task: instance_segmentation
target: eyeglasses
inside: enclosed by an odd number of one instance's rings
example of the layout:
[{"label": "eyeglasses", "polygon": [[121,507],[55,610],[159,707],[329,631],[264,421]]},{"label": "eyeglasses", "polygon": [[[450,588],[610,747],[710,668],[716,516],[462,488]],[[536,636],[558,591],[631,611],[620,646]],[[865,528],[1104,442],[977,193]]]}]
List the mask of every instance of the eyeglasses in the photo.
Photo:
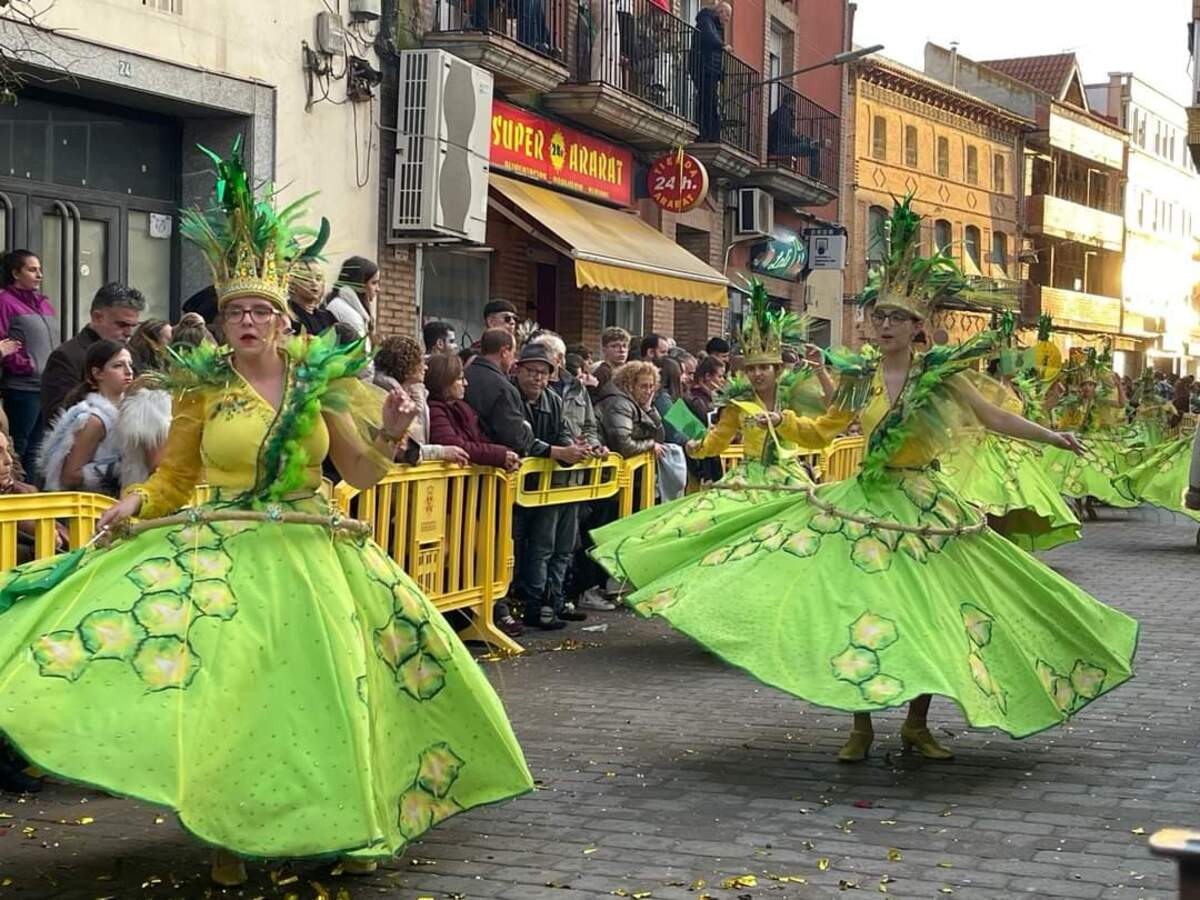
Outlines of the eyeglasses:
[{"label": "eyeglasses", "polygon": [[277,314],[275,308],[268,306],[262,306],[244,307],[232,305],[225,308],[222,312],[223,319],[227,322],[232,323],[242,322],[248,314],[254,324],[266,324],[273,316]]},{"label": "eyeglasses", "polygon": [[508,324],[516,324],[518,321],[518,316],[511,314],[506,314],[502,316],[502,321]]},{"label": "eyeglasses", "polygon": [[884,312],[876,311],[871,313],[870,317],[873,324],[881,326],[887,323],[898,325],[915,322],[916,318],[909,314],[901,311]]}]

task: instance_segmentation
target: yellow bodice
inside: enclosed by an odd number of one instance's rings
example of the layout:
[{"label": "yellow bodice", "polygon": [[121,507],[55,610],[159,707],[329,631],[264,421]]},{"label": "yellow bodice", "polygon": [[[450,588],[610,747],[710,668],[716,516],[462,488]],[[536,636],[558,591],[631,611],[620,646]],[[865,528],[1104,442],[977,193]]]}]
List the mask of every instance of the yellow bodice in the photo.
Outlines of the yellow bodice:
[{"label": "yellow bodice", "polygon": [[[742,433],[745,459],[763,461],[766,448],[772,440],[769,430],[755,423],[755,417],[731,402],[722,408],[718,421],[709,431],[698,448],[690,454],[695,458],[716,457],[730,445],[738,433]],[[834,410],[815,417],[800,416],[790,410],[783,410],[781,423],[773,429],[786,448],[789,446],[815,450],[825,446],[850,424],[852,414]]]},{"label": "yellow bodice", "polygon": [[[863,434],[869,439],[890,411],[892,404],[886,389],[882,366],[874,374],[869,398],[859,417]],[[893,468],[922,468],[930,464],[935,457],[935,448],[926,440],[914,435],[908,439],[892,457],[888,465]]]},{"label": "yellow bodice", "polygon": [[[223,391],[206,391],[201,394],[203,425],[200,446],[201,479],[214,487],[242,491],[254,486],[259,453],[276,414],[275,410],[252,386],[239,376],[239,380]],[[321,483],[321,464],[329,450],[329,433],[323,418],[318,415],[315,426],[301,442],[309,463],[305,470],[304,489],[316,489]]]}]

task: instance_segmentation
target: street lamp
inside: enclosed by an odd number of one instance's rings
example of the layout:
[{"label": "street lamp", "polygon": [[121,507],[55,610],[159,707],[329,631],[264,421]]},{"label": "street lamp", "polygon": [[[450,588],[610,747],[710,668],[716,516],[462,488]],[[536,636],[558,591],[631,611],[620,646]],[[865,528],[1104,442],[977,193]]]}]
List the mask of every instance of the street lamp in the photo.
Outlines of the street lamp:
[{"label": "street lamp", "polygon": [[840,53],[824,61],[804,67],[800,69],[765,80],[760,84],[765,85],[791,78],[797,75],[828,66],[838,66],[876,53],[884,49],[884,45],[879,44]]}]

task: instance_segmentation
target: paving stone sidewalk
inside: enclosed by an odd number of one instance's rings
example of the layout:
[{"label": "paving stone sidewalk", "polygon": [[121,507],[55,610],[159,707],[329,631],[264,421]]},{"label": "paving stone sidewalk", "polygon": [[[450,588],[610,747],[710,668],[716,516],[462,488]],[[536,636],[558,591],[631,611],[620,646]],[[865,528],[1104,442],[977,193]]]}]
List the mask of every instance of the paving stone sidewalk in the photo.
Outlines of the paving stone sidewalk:
[{"label": "paving stone sidewalk", "polygon": [[1180,518],[1140,511],[1102,511],[1103,522],[1086,524],[1084,541],[1044,555],[1047,562],[1104,600],[1140,618],[1143,626],[1136,679],[1087,709],[1071,724],[1017,743],[996,732],[968,730],[950,703],[936,700],[931,717],[959,759],[940,765],[899,754],[899,713],[877,717],[877,754],[863,766],[838,766],[833,758],[848,726],[847,717],[805,705],[734,671],[658,622],[640,620],[627,611],[593,614],[586,626],[607,625],[605,632],[572,629],[532,641],[527,656],[485,664],[510,713],[541,790],[516,801],[459,816],[434,831],[404,859],[368,878],[333,877],[326,865],[259,865],[247,887],[223,892],[208,885],[205,852],[158,809],[74,787],[55,785],[25,802],[0,796],[0,898],[87,900],[138,898],[493,898],[528,900],[624,896],[668,900],[801,900],[882,892],[894,897],[969,900],[1032,897],[1166,900],[1175,896],[1174,866],[1148,856],[1145,836],[1166,825],[1200,825],[1200,729],[1195,710],[1200,682],[1200,556],[1194,548],[1195,526]]}]

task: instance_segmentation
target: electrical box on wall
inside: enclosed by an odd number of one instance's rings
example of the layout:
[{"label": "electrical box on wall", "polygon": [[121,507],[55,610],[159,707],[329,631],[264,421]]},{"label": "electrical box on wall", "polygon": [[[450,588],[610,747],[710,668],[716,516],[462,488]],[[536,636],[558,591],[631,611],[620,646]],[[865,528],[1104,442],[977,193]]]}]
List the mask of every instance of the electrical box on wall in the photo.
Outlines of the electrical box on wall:
[{"label": "electrical box on wall", "polygon": [[319,50],[323,53],[329,55],[339,55],[345,52],[345,34],[343,20],[339,15],[329,12],[322,12],[317,16],[316,25],[316,39]]}]

